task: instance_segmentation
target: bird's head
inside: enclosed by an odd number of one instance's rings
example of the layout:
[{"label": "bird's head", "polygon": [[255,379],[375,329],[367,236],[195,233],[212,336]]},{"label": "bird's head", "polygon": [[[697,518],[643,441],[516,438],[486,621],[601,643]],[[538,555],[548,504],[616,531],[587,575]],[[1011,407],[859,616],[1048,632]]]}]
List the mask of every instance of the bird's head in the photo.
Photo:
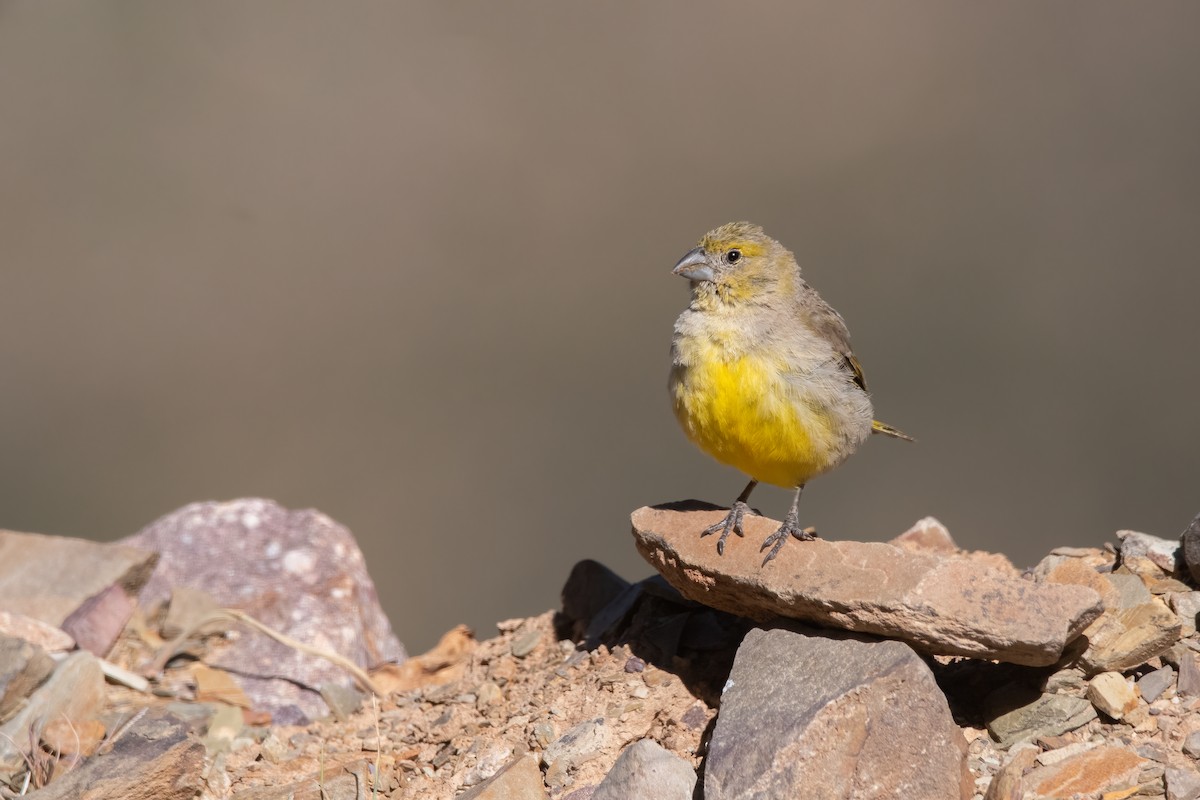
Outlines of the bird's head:
[{"label": "bird's head", "polygon": [[735,222],[723,225],[707,233],[697,246],[684,255],[674,267],[673,273],[691,281],[695,295],[712,296],[722,301],[738,301],[754,299],[776,290],[782,282],[789,282],[798,271],[793,257],[781,244],[765,234],[762,228],[749,222]]}]

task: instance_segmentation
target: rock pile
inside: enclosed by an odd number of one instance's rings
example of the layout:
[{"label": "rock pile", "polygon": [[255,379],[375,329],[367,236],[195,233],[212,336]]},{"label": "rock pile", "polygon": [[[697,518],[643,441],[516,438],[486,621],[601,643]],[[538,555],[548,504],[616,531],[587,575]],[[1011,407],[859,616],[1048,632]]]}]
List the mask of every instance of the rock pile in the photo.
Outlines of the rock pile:
[{"label": "rock pile", "polygon": [[[110,546],[0,531],[0,797],[347,800],[370,797],[434,800],[715,800],[792,797],[1047,800],[1053,798],[1200,800],[1200,636],[1197,631],[1200,518],[1176,541],[1123,531],[1105,548],[1058,548],[1024,574],[996,554],[961,552],[943,527],[929,518],[890,543],[795,542],[763,569],[751,541],[778,523],[754,517],[722,558],[698,533],[720,512],[690,504],[639,510],[633,516],[635,542],[661,574],[632,584],[596,562],[579,562],[564,585],[561,611],[498,623],[499,635],[482,643],[456,628],[432,651],[406,660],[374,601],[374,591],[349,532],[316,512],[289,512],[263,500],[191,506],[163,519],[131,542]],[[271,619],[274,639],[215,611],[223,605]],[[305,603],[304,625],[290,627],[283,609]],[[277,653],[271,665],[244,652],[269,646]],[[53,580],[59,567],[78,578],[72,587]],[[342,661],[319,657],[325,649],[341,651]]]}]

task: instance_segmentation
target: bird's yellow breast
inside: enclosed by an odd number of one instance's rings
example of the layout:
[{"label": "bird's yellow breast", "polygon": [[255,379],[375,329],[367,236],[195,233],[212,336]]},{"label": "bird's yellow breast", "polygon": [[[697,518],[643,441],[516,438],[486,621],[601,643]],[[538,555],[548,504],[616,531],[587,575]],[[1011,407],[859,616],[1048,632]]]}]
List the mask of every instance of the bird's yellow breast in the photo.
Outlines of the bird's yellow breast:
[{"label": "bird's yellow breast", "polygon": [[713,457],[761,481],[785,487],[795,487],[832,467],[835,436],[829,415],[801,398],[781,365],[762,355],[723,356],[715,345],[709,353],[703,344],[687,366],[677,366],[672,370],[671,387],[675,412],[688,437]]}]

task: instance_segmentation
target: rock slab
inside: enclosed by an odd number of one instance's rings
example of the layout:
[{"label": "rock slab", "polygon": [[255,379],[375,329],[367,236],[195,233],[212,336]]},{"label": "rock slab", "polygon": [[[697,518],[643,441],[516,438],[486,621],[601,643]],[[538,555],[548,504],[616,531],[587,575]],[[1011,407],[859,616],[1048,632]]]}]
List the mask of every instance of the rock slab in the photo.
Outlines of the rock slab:
[{"label": "rock slab", "polygon": [[459,796],[458,800],[545,800],[548,796],[545,789],[537,757],[532,755],[526,755],[512,761],[489,779]]},{"label": "rock slab", "polygon": [[46,787],[28,795],[31,800],[110,800],[115,797],[124,800],[188,800],[197,796],[203,787],[204,746],[190,735],[187,724],[170,714],[152,712],[136,722],[114,742],[111,751],[101,751],[76,769],[53,781]]},{"label": "rock slab", "polygon": [[738,651],[722,699],[705,767],[704,792],[705,800],[772,800],[783,797],[835,797],[844,800],[881,800],[888,798],[958,799],[971,797],[974,789],[965,765],[965,742],[928,667],[908,645],[893,641],[872,641],[848,635],[824,635],[780,629],[749,631]]},{"label": "rock slab", "polygon": [[106,544],[71,538],[0,530],[0,607],[8,612],[24,615],[58,627],[87,600],[117,584],[131,595],[136,595],[148,579],[157,557],[147,550],[118,544]]},{"label": "rock slab", "polygon": [[725,516],[725,511],[693,502],[637,509],[631,517],[637,549],[683,596],[728,612],[760,620],[781,616],[904,640],[922,651],[1039,666],[1056,663],[1068,643],[1102,612],[1101,597],[1085,586],[1032,582],[988,567],[973,559],[939,555],[882,543],[836,541],[791,542],[765,567],[757,544],[777,529],[780,523],[760,516],[745,517],[746,539],[731,542],[723,557],[717,554],[711,537],[701,538],[699,532]]}]

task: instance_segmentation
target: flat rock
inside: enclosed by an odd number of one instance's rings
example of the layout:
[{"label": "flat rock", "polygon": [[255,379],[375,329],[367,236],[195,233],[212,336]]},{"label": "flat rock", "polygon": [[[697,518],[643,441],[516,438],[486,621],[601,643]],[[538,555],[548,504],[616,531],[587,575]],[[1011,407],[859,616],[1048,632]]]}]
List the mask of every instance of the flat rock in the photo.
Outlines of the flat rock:
[{"label": "flat rock", "polygon": [[965,763],[965,742],[927,665],[909,646],[897,641],[871,641],[853,635],[756,629],[749,631],[738,651],[722,699],[705,766],[704,791],[705,800],[771,800],[784,797],[841,798],[845,800],[912,798],[957,800],[972,797],[973,787]]},{"label": "flat rock", "polygon": [[1089,673],[1109,671],[1126,671],[1142,664],[1171,647],[1180,638],[1181,628],[1178,617],[1160,601],[1155,599],[1150,602],[1128,608],[1108,610],[1084,632],[1088,645],[1077,662]]},{"label": "flat rock", "polygon": [[0,722],[6,720],[31,693],[53,672],[55,664],[42,648],[26,640],[0,634]]},{"label": "flat rock", "polygon": [[1168,800],[1198,800],[1200,796],[1200,775],[1194,767],[1186,766],[1179,767],[1168,767],[1164,774]]},{"label": "flat rock", "polygon": [[124,800],[191,800],[203,789],[202,775],[205,752],[203,745],[188,734],[187,724],[165,712],[151,711],[122,734],[108,751],[102,750],[78,767],[52,782],[44,788],[29,794],[30,800],[110,800],[115,797]]},{"label": "flat rock", "polygon": [[627,747],[618,758],[614,765],[592,795],[591,800],[692,800],[697,778],[696,772],[688,762],[664,748],[652,739],[642,739]]},{"label": "flat rock", "polygon": [[1181,555],[1187,570],[1195,583],[1200,584],[1200,513],[1191,522],[1181,536]]},{"label": "flat rock", "polygon": [[986,699],[987,728],[1000,747],[1005,748],[1018,742],[1059,735],[1076,729],[1097,717],[1097,712],[1090,702],[1083,698],[1060,694],[1040,693],[1025,687],[1009,685],[993,691]]},{"label": "flat rock", "polygon": [[536,756],[525,755],[512,761],[487,780],[459,796],[456,800],[544,800],[548,797]]},{"label": "flat rock", "polygon": [[1179,564],[1180,541],[1165,539],[1144,533],[1126,530],[1122,530],[1115,533],[1120,542],[1120,551],[1123,559],[1145,557],[1167,573],[1175,572]]},{"label": "flat rock", "polygon": [[75,648],[75,643],[71,636],[59,628],[23,614],[0,610],[0,635],[22,639],[38,646],[49,653],[63,653]]},{"label": "flat rock", "polygon": [[1165,665],[1159,669],[1148,673],[1136,681],[1141,697],[1148,703],[1152,703],[1156,700],[1174,683],[1175,675],[1174,669],[1170,665]]},{"label": "flat rock", "polygon": [[612,735],[612,730],[603,717],[599,717],[579,723],[561,737],[549,745],[541,755],[541,761],[546,767],[546,783],[556,792],[570,783],[573,774],[584,764],[602,756]]},{"label": "flat rock", "polygon": [[[348,530],[316,510],[290,511],[269,500],[245,499],[223,503],[207,502],[186,506],[153,523],[123,543],[161,554],[160,562],[138,597],[147,609],[167,600],[181,586],[204,591],[221,605],[240,609],[264,624],[299,641],[333,651],[367,669],[404,659],[404,649],[392,632],[358,546]],[[354,684],[343,670],[323,659],[297,651],[248,629],[231,648],[222,652],[215,665],[234,673],[256,709],[272,712],[275,723],[299,722],[328,713],[317,687],[333,683]]]},{"label": "flat rock", "polygon": [[682,595],[715,608],[759,620],[782,616],[855,631],[902,639],[923,651],[1038,666],[1055,663],[1065,648],[1101,611],[1100,595],[1087,587],[1032,582],[988,568],[969,558],[938,555],[882,543],[811,541],[790,543],[765,567],[757,544],[777,529],[780,523],[758,516],[745,517],[746,539],[731,542],[724,556],[717,555],[711,537],[701,538],[698,532],[724,517],[725,510],[703,510],[695,502],[637,509],[632,515],[634,537],[639,551]]},{"label": "flat rock", "polygon": [[1084,750],[1050,765],[1035,768],[1024,777],[1025,797],[1031,800],[1061,800],[1078,796],[1090,798],[1105,792],[1116,791],[1136,786],[1141,768],[1147,761],[1135,753],[1120,746],[1105,745]]},{"label": "flat rock", "polygon": [[151,551],[126,545],[94,542],[80,539],[0,530],[0,605],[5,611],[24,615],[58,627],[90,598],[115,585],[120,586],[133,597],[145,584],[157,558]]},{"label": "flat rock", "polygon": [[40,735],[41,728],[50,721],[61,719],[82,722],[98,715],[105,703],[105,686],[100,664],[93,655],[85,651],[77,651],[62,661],[47,680],[29,697],[28,703],[0,728],[0,765],[8,769],[19,763],[31,739],[30,730]]}]

